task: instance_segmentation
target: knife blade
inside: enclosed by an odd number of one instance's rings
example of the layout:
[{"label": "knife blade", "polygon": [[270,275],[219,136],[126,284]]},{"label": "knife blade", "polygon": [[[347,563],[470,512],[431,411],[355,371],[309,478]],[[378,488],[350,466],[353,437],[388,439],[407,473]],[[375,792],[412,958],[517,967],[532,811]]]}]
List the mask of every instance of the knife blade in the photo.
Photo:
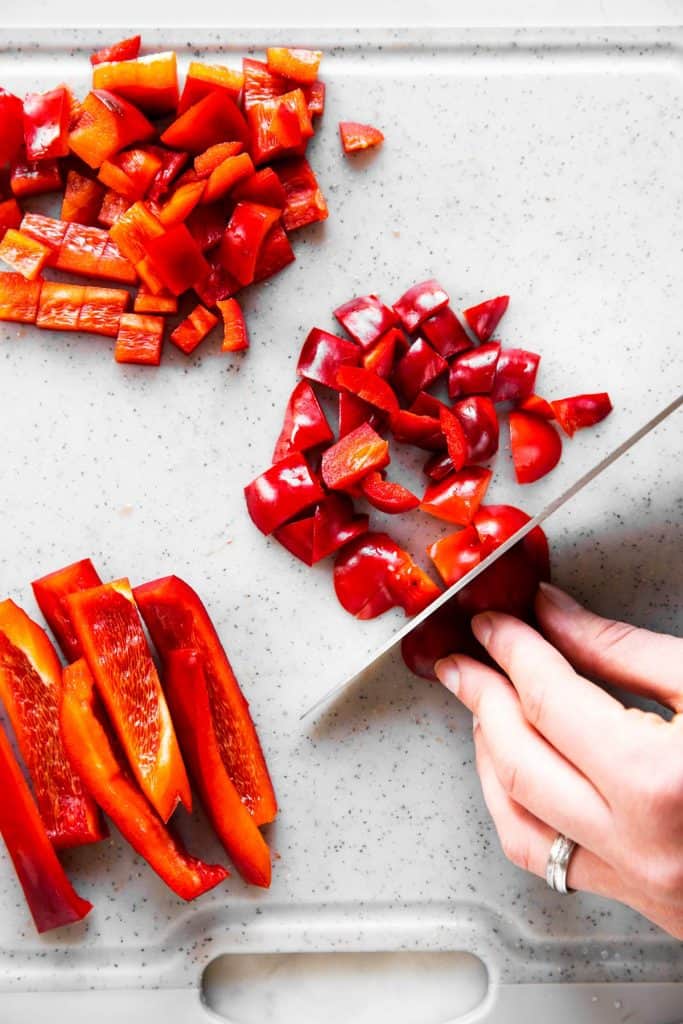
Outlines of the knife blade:
[{"label": "knife blade", "polygon": [[342,693],[374,665],[405,637],[446,603],[456,594],[492,565],[506,552],[593,481],[618,459],[678,409],[683,403],[683,394],[681,394],[631,435],[593,467],[551,501],[539,512],[465,575],[448,588],[419,614],[415,615],[367,658],[361,667],[331,688],[300,715],[299,721],[310,716]]}]

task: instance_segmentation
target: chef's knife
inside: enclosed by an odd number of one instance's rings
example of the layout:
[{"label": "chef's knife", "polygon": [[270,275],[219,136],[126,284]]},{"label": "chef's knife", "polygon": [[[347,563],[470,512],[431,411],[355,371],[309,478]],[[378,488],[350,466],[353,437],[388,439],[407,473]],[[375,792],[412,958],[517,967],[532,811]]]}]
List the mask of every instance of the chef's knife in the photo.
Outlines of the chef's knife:
[{"label": "chef's knife", "polygon": [[547,505],[476,566],[446,590],[420,613],[414,616],[373,653],[357,671],[330,689],[300,716],[300,720],[314,713],[343,692],[365,673],[407,635],[427,619],[463,588],[493,564],[505,553],[572,498],[683,404],[683,394],[681,394],[569,487]]}]

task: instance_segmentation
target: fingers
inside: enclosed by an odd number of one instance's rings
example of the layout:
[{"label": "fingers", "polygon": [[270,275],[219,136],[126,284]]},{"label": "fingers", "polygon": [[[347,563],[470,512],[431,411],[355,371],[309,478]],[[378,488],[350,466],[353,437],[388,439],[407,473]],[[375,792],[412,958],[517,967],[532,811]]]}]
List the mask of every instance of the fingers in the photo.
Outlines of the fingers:
[{"label": "fingers", "polygon": [[543,632],[580,672],[595,676],[634,692],[648,696],[678,712],[683,711],[683,639],[655,633],[593,614],[557,588],[541,583],[535,609]]},{"label": "fingers", "polygon": [[509,798],[558,831],[565,832],[582,844],[602,854],[612,832],[610,810],[589,780],[552,747],[526,720],[518,695],[506,679],[494,670],[464,655],[438,664],[437,673],[447,687],[454,688],[454,671],[459,671],[457,695],[478,718],[479,729],[485,738],[492,763],[498,779]]}]

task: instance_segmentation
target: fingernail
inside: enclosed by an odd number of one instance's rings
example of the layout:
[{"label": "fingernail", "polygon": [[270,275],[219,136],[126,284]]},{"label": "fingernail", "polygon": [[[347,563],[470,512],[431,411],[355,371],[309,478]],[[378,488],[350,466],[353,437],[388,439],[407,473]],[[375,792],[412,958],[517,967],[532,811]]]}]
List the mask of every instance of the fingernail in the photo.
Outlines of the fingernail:
[{"label": "fingernail", "polygon": [[544,598],[559,609],[565,611],[574,611],[581,607],[576,601],[565,592],[547,582],[540,582],[539,586]]},{"label": "fingernail", "polygon": [[455,695],[457,696],[460,684],[460,673],[455,659],[448,657],[439,659],[435,664],[435,672],[440,682]]},{"label": "fingernail", "polygon": [[493,631],[493,623],[491,618],[487,613],[476,615],[472,620],[471,626],[477,640],[485,647],[486,647]]}]

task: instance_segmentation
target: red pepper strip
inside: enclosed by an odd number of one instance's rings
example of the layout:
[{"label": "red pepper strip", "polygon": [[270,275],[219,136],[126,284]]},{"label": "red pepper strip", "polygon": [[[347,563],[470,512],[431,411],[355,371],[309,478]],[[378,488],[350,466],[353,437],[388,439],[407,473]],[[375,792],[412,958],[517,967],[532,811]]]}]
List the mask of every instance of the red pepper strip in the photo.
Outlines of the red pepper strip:
[{"label": "red pepper strip", "polygon": [[274,463],[279,461],[295,451],[304,451],[333,440],[333,434],[311,385],[306,381],[299,381],[295,387],[287,403],[283,426],[275,446],[272,459]]},{"label": "red pepper strip", "polygon": [[393,306],[407,332],[412,333],[427,319],[434,316],[439,310],[448,305],[449,299],[447,294],[436,280],[433,279],[411,286]]},{"label": "red pepper strip", "polygon": [[201,178],[208,178],[213,171],[222,163],[230,157],[238,155],[244,150],[244,146],[242,142],[238,141],[236,142],[225,142],[217,143],[195,157],[193,163],[195,173]]},{"label": "red pepper strip", "polygon": [[347,121],[339,123],[340,136],[344,153],[349,154],[361,151],[381,145],[385,138],[383,133],[378,129],[370,125]]},{"label": "red pepper strip", "polygon": [[156,237],[164,236],[164,227],[143,202],[135,202],[117,221],[112,227],[110,233],[112,241],[116,244],[123,255],[131,264],[136,265],[146,256],[148,243]]},{"label": "red pepper strip", "polygon": [[163,197],[186,163],[189,156],[186,152],[174,152],[161,147],[149,146],[148,150],[161,159],[162,165],[148,191],[149,198],[153,201],[158,201]]},{"label": "red pepper strip", "polygon": [[274,224],[280,219],[281,210],[248,202],[240,202],[235,207],[222,239],[220,250],[220,258],[227,271],[243,285],[253,283],[258,254],[266,236]]},{"label": "red pepper strip", "polygon": [[15,198],[11,198],[0,202],[0,239],[1,241],[8,228],[19,228],[22,218],[22,212],[20,207]]},{"label": "red pepper strip", "polygon": [[254,167],[251,157],[246,152],[227,158],[210,173],[204,192],[202,202],[211,203],[223,198],[239,182],[254,175]]},{"label": "red pepper strip", "polygon": [[383,304],[376,295],[372,294],[352,299],[336,309],[333,314],[349,334],[364,350],[372,348],[378,340],[397,324],[398,318],[392,309]]},{"label": "red pepper strip", "polygon": [[254,283],[259,282],[277,273],[296,259],[287,235],[281,224],[277,222],[273,226],[263,242],[257,258],[254,276]]},{"label": "red pepper strip", "polygon": [[450,398],[473,394],[487,394],[492,391],[500,352],[500,344],[496,342],[488,342],[459,356],[451,364],[449,374],[448,389]]},{"label": "red pepper strip", "polygon": [[[505,505],[481,505],[474,517],[473,525],[477,532],[481,545],[483,559],[529,521],[530,517],[523,511],[513,506]],[[536,527],[519,543],[527,558],[535,568],[540,579],[550,580],[550,565],[548,541],[541,527]]]},{"label": "red pepper strip", "polygon": [[93,286],[85,286],[83,301],[78,320],[78,330],[105,336],[116,338],[120,329],[120,321],[128,306],[129,300],[129,293],[123,289],[115,289]]},{"label": "red pepper strip", "polygon": [[56,159],[33,161],[18,159],[11,165],[10,187],[13,194],[18,197],[24,197],[62,190],[62,180],[59,165]]},{"label": "red pepper strip", "polygon": [[397,388],[408,403],[412,402],[420,391],[426,389],[448,370],[448,364],[424,339],[418,338],[411,346],[395,367],[393,378]]},{"label": "red pepper strip", "polygon": [[0,86],[0,167],[7,164],[11,164],[18,156],[24,142],[23,127],[23,105],[20,99]]},{"label": "red pepper strip", "polygon": [[211,92],[216,92],[226,94],[231,98],[236,101],[242,89],[244,82],[243,72],[223,66],[208,65],[192,61],[189,66],[183,89],[178,106],[178,115],[182,114],[188,109]]},{"label": "red pepper strip", "polygon": [[311,83],[316,81],[321,60],[323,55],[321,51],[297,48],[275,47],[268,47],[267,52],[267,62],[268,68],[273,74],[302,83]]},{"label": "red pepper strip", "polygon": [[116,363],[127,363],[156,366],[160,365],[164,327],[164,317],[145,314],[131,313],[121,315],[114,353]]},{"label": "red pepper strip", "polygon": [[271,880],[271,867],[269,850],[249,810],[243,803],[224,766],[214,728],[202,656],[196,649],[171,650],[166,661],[165,690],[184,754],[208,815],[217,835],[243,878],[249,883],[268,888]]},{"label": "red pepper strip", "polygon": [[510,412],[509,422],[512,456],[517,482],[521,484],[531,483],[541,478],[553,469],[561,457],[562,447],[561,438],[550,422],[528,412]]},{"label": "red pepper strip", "polygon": [[489,300],[465,310],[463,314],[469,326],[481,343],[489,340],[502,317],[508,308],[509,296],[505,295]]},{"label": "red pepper strip", "polygon": [[499,439],[499,426],[496,411],[492,401],[487,396],[473,395],[454,403],[452,410],[460,422],[467,440],[467,462],[481,462],[492,458],[498,449]]},{"label": "red pepper strip", "polygon": [[298,88],[271,99],[267,99],[248,108],[247,117],[251,139],[251,151],[256,165],[287,155],[293,149],[298,147],[314,134],[307,103],[302,90]]},{"label": "red pepper strip", "polygon": [[186,354],[190,355],[206,337],[218,322],[218,318],[199,303],[191,312],[173,331],[170,336],[170,341]]},{"label": "red pepper strip", "polygon": [[0,321],[7,321],[25,323],[35,323],[38,312],[41,290],[43,283],[40,279],[31,283],[17,273],[0,273]]},{"label": "red pepper strip", "polygon": [[395,440],[405,444],[411,444],[422,449],[440,451],[445,447],[445,440],[439,419],[431,416],[419,415],[407,410],[401,410],[391,421],[391,430]]},{"label": "red pepper strip", "polygon": [[318,328],[313,328],[307,336],[302,348],[297,366],[297,375],[338,390],[337,373],[342,364],[356,366],[360,363],[361,349],[354,343]]},{"label": "red pepper strip", "polygon": [[399,604],[408,615],[416,614],[430,603],[442,590],[414,563],[409,554],[399,547],[388,534],[371,532],[363,535],[341,551],[335,562],[334,583],[337,596],[344,609],[362,620],[373,618]]},{"label": "red pepper strip", "polygon": [[284,210],[287,202],[287,195],[275,171],[269,167],[264,167],[254,173],[249,177],[237,183],[232,191],[232,198],[236,200],[245,200]]},{"label": "red pepper strip", "polygon": [[423,467],[423,471],[428,478],[434,481],[438,481],[442,480],[452,472],[455,468],[447,452],[443,453],[437,452],[427,460]]},{"label": "red pepper strip", "polygon": [[0,696],[11,723],[23,758],[30,774],[39,810],[49,838],[56,848],[68,848],[99,841],[107,834],[95,805],[70,765],[59,730],[59,709],[62,691],[61,667],[55,651],[44,631],[11,600],[0,601]]},{"label": "red pepper strip", "polygon": [[162,292],[158,294],[151,293],[143,284],[135,296],[133,308],[134,312],[139,313],[174,314],[178,311],[178,298],[170,293]]},{"label": "red pepper strip", "polygon": [[445,306],[434,315],[424,320],[421,326],[422,333],[436,351],[446,359],[452,356],[471,348],[471,340],[450,306]]},{"label": "red pepper strip", "polygon": [[141,42],[140,34],[132,37],[124,39],[94,53],[90,57],[90,61],[93,66],[101,63],[135,59],[139,54]]},{"label": "red pepper strip", "polygon": [[316,222],[324,220],[328,217],[328,208],[315,176],[307,160],[303,157],[294,157],[278,162],[277,173],[287,196],[287,202],[283,215],[283,226],[288,231],[292,231]]},{"label": "red pepper strip", "polygon": [[104,89],[93,90],[85,97],[79,118],[69,135],[69,148],[91,168],[99,168],[104,161],[125,147],[137,142],[148,140],[154,136],[154,128],[140,110],[121,97]]},{"label": "red pepper strip", "polygon": [[373,471],[363,478],[360,482],[361,489],[368,502],[380,511],[390,514],[396,514],[410,511],[418,507],[421,500],[409,490],[398,483],[385,480],[382,474],[377,471]]},{"label": "red pepper strip", "polygon": [[221,865],[209,865],[187,854],[180,842],[167,829],[137,787],[118,757],[108,731],[103,708],[95,692],[94,680],[85,660],[81,659],[64,669],[64,695],[61,711],[61,728],[70,758],[87,787],[127,841],[177,895],[186,900],[194,899],[220,883],[229,875]]},{"label": "red pepper strip", "polygon": [[102,207],[105,191],[97,181],[86,177],[74,170],[69,170],[67,174],[66,186],[61,209],[61,219],[65,221],[74,222],[86,225],[93,225],[97,220]]},{"label": "red pepper strip", "polygon": [[100,223],[109,227],[113,226],[130,207],[130,202],[124,197],[120,195],[111,189],[107,189],[104,195],[97,219]]},{"label": "red pepper strip", "polygon": [[82,651],[67,608],[65,599],[69,594],[101,585],[101,580],[90,559],[86,558],[47,575],[31,583],[36,601],[67,661],[74,661],[82,656]]},{"label": "red pepper strip", "polygon": [[444,406],[440,410],[440,425],[445,438],[448,454],[453,467],[457,471],[461,470],[467,462],[470,445],[464,428],[457,414]]},{"label": "red pepper strip", "polygon": [[181,293],[201,281],[208,275],[210,268],[199,247],[183,223],[172,225],[163,235],[149,239],[147,243],[147,255],[166,289],[176,295]]},{"label": "red pepper strip", "polygon": [[249,347],[248,333],[243,312],[236,299],[230,298],[223,300],[218,300],[216,304],[221,314],[223,321],[223,338],[220,351],[227,352],[241,351]]},{"label": "red pepper strip", "polygon": [[322,478],[326,486],[331,489],[346,489],[359,481],[372,470],[384,468],[390,461],[388,443],[375,432],[368,424],[363,423],[323,452],[321,467]]},{"label": "red pepper strip", "polygon": [[577,430],[594,425],[602,421],[612,410],[613,406],[607,393],[596,393],[580,395],[552,401],[551,406],[557,420],[561,427],[568,436],[572,437]]},{"label": "red pepper strip", "polygon": [[343,391],[339,392],[338,408],[338,435],[340,439],[349,433],[362,423],[366,423],[375,428],[382,422],[383,418],[377,409],[350,392]]},{"label": "red pepper strip", "polygon": [[424,391],[420,391],[410,407],[409,411],[421,416],[427,416],[440,419],[442,410],[449,411],[449,407],[443,402],[432,395]]},{"label": "red pepper strip", "polygon": [[182,113],[162,134],[161,141],[167,146],[197,154],[220,142],[231,141],[249,142],[249,134],[246,122],[241,112],[231,97],[222,93],[213,91]]},{"label": "red pepper strip", "polygon": [[468,526],[437,541],[428,548],[428,553],[446,586],[450,586],[465,575],[481,561],[483,556],[482,549],[478,534],[474,526]]},{"label": "red pepper strip", "polygon": [[3,796],[0,805],[0,830],[37,929],[41,933],[73,923],[84,918],[93,907],[90,902],[79,897],[71,885],[48,837],[20,768],[15,759],[5,731],[0,724],[0,788]]},{"label": "red pepper strip", "polygon": [[221,642],[201,600],[189,586],[177,577],[168,577],[136,587],[135,596],[157,651],[164,662],[168,660],[171,651],[183,647],[193,647],[202,657],[214,727],[223,763],[244,804],[251,812],[256,824],[264,824],[273,820],[278,810],[272,785],[248,707]]},{"label": "red pepper strip", "polygon": [[23,105],[23,117],[24,139],[27,158],[32,161],[49,159],[66,156],[69,150],[68,141],[68,134],[70,115],[70,97],[65,87],[60,87],[45,93],[30,93],[26,95]]},{"label": "red pepper strip", "polygon": [[370,350],[363,353],[363,364],[365,368],[374,372],[380,377],[388,378],[392,375],[396,359],[397,353],[407,351],[408,343],[400,328],[393,327],[383,334]]},{"label": "red pepper strip", "polygon": [[533,394],[538,367],[541,356],[522,349],[501,349],[497,364],[495,378],[491,395],[492,402],[497,402],[509,400],[522,400]]},{"label": "red pepper strip", "polygon": [[59,249],[62,243],[69,225],[68,222],[35,213],[25,213],[20,225],[20,230],[25,234],[35,239],[50,248],[53,254],[50,260],[50,265],[54,265],[58,257]]},{"label": "red pepper strip", "polygon": [[324,493],[318,481],[313,475],[305,458],[301,453],[295,452],[281,460],[247,485],[244,491],[248,510],[254,524],[266,535],[293,518],[323,498]]},{"label": "red pepper strip", "polygon": [[549,401],[536,394],[532,394],[517,404],[517,410],[533,413],[545,419],[552,420],[556,418],[554,409]]},{"label": "red pepper strip", "polygon": [[35,322],[38,327],[55,330],[78,330],[79,315],[85,299],[85,286],[81,285],[64,284],[60,282],[44,281],[41,289],[37,314]]},{"label": "red pepper strip", "polygon": [[469,525],[485,494],[492,476],[492,470],[477,466],[468,466],[462,470],[454,472],[438,483],[430,483],[427,487],[420,506],[421,510],[440,519],[459,525]]},{"label": "red pepper strip", "polygon": [[352,393],[366,402],[393,417],[399,412],[399,403],[394,391],[386,381],[371,371],[361,367],[342,365],[337,371],[336,380],[339,387]]},{"label": "red pepper strip", "polygon": [[[214,306],[232,296],[240,290],[240,284],[222,265],[216,254],[207,256],[207,261],[209,265],[209,272],[205,278],[194,286],[195,292],[205,306]],[[229,307],[231,318],[231,327],[233,307]]]},{"label": "red pepper strip", "polygon": [[202,180],[197,182],[189,182],[177,188],[160,210],[158,219],[165,228],[183,222],[202,200],[206,190],[206,182]]},{"label": "red pepper strip", "polygon": [[93,89],[108,90],[135,104],[147,112],[156,115],[176,111],[179,97],[176,54],[173,50],[128,60],[123,60],[96,64],[93,69]]},{"label": "red pepper strip", "polygon": [[9,228],[0,242],[0,259],[14,270],[30,281],[35,280],[42,271],[51,254],[51,250],[43,244],[13,228]]},{"label": "red pepper strip", "polygon": [[123,580],[70,594],[65,599],[77,638],[131,767],[143,792],[164,821],[168,821],[180,801],[189,810],[192,804],[189,783],[157,672],[143,631],[129,582]]}]

